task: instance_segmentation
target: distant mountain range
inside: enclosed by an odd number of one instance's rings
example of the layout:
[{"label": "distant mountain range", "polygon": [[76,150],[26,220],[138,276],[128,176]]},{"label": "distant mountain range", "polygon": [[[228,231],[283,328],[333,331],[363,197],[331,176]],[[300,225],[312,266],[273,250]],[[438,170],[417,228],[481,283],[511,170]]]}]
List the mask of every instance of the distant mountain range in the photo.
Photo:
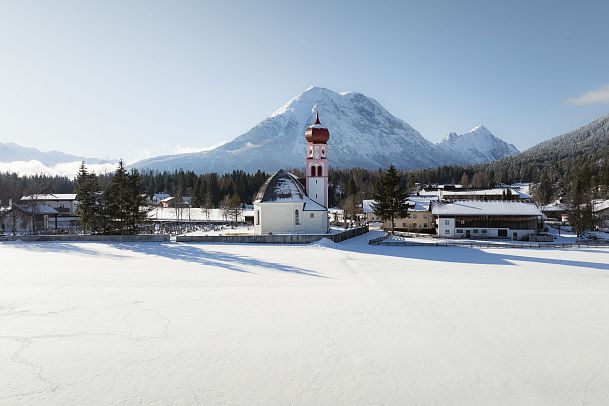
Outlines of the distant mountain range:
[{"label": "distant mountain range", "polygon": [[95,158],[89,158],[72,155],[57,151],[52,151],[44,152],[34,148],[24,147],[14,143],[0,143],[0,162],[29,161],[38,161],[47,166],[53,166],[62,163],[81,161],[85,160],[89,164],[99,164],[108,163],[111,162]]},{"label": "distant mountain range", "polygon": [[319,110],[322,123],[330,130],[329,153],[331,165],[338,168],[360,167],[370,169],[387,168],[391,163],[402,169],[426,168],[442,165],[480,163],[498,159],[518,153],[515,147],[496,137],[486,127],[478,126],[468,133],[461,135],[451,134],[437,145],[429,141],[407,123],[391,114],[377,101],[360,93],[352,92],[339,93],[320,87],[311,87],[280,108],[249,131],[230,142],[208,151],[155,157],[134,163],[133,167],[163,171],[181,169],[194,171],[198,173],[213,172],[223,173],[238,170],[253,172],[259,170],[271,172],[281,168],[296,168],[304,165],[304,152],[306,148],[305,129],[313,123],[315,111]]}]

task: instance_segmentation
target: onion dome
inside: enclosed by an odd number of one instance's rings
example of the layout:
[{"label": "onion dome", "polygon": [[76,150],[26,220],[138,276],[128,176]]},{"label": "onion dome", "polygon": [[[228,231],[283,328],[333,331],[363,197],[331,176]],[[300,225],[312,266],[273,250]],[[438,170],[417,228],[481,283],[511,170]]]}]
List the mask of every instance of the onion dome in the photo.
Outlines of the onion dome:
[{"label": "onion dome", "polygon": [[308,142],[325,144],[329,140],[330,136],[329,130],[322,125],[319,118],[319,112],[317,111],[315,123],[307,128],[305,132],[305,137]]}]

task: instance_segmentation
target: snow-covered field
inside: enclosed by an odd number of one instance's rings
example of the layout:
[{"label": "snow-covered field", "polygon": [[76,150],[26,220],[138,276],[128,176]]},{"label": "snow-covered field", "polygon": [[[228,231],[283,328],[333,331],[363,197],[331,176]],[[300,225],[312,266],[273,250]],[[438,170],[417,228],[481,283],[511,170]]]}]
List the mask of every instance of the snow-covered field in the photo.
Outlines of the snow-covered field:
[{"label": "snow-covered field", "polygon": [[416,247],[368,247],[364,236],[336,245],[327,241],[309,246],[280,246],[131,243],[0,243],[0,405],[166,405],[170,404],[243,405],[596,405],[609,404],[609,250],[531,250]]}]

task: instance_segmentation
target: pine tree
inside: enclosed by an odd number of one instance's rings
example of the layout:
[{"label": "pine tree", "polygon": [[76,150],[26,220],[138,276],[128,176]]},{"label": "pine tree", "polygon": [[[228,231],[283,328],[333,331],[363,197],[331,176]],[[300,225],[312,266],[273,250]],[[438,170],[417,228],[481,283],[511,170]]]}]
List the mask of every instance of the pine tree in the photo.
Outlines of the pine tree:
[{"label": "pine tree", "polygon": [[82,161],[76,180],[75,192],[76,190],[76,199],[79,203],[77,210],[78,217],[79,215],[81,227],[83,231],[96,232],[99,226],[99,220],[98,216],[100,208],[99,205],[99,188],[96,174],[88,172],[84,161]]},{"label": "pine tree", "polygon": [[375,186],[375,191],[373,197],[375,202],[371,204],[375,214],[385,220],[390,220],[391,224],[391,233],[394,234],[395,222],[395,218],[402,218],[408,216],[408,205],[406,204],[407,192],[401,187],[400,178],[395,167],[392,164]]},{"label": "pine tree", "polygon": [[129,199],[129,177],[122,161],[120,159],[118,167],[111,178],[110,185],[104,196],[105,204],[105,212],[108,222],[106,232],[110,234],[125,234],[127,226],[129,207],[128,201]]},{"label": "pine tree", "polygon": [[147,222],[147,212],[141,209],[146,206],[146,196],[140,192],[141,181],[140,178],[139,173],[136,169],[132,169],[131,173],[127,177],[127,193],[126,195],[127,199],[126,203],[127,211],[125,234],[138,234],[139,226]]}]

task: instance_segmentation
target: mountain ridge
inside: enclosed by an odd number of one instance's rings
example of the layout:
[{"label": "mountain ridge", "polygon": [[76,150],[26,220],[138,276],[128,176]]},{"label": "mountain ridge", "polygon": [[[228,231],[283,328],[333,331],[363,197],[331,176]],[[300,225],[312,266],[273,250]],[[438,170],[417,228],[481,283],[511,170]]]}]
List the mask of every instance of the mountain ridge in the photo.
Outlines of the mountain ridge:
[{"label": "mountain ridge", "polygon": [[[387,111],[378,101],[359,92],[344,92],[338,93],[326,88],[311,86],[276,110],[269,116],[245,133],[214,149],[197,153],[158,156],[137,162],[131,165],[140,169],[167,170],[185,169],[200,173],[211,172],[229,172],[237,169],[252,172],[259,170],[271,172],[281,168],[301,167],[304,162],[305,141],[303,132],[314,121],[314,112],[319,110],[322,123],[330,129],[329,149],[332,165],[337,168],[360,167],[368,169],[379,169],[393,164],[402,169],[413,169],[471,162],[474,155],[477,162],[483,162],[488,151],[480,150],[476,154],[460,153],[456,147],[447,149],[429,141],[406,122]],[[505,143],[488,132],[498,144],[513,145]],[[504,151],[514,153],[512,149],[505,147]],[[494,154],[489,159],[496,159]]]}]

